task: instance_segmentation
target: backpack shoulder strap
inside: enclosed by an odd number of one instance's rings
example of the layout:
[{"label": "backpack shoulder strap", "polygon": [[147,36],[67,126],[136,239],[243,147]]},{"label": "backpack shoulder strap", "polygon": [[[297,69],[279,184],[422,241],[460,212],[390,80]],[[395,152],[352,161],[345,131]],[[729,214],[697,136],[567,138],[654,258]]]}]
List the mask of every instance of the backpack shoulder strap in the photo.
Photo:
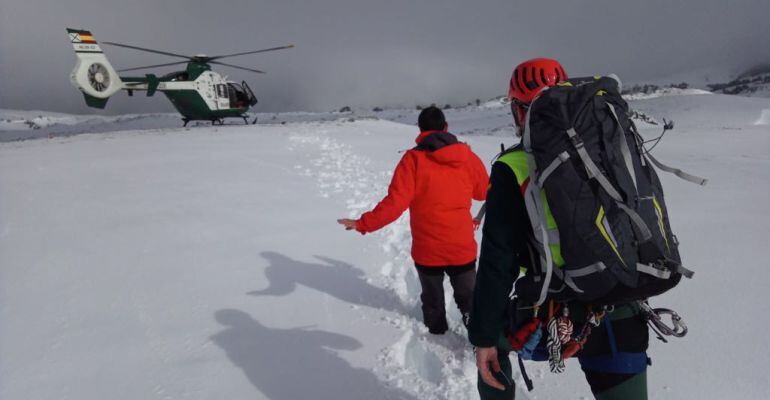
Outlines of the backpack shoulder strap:
[{"label": "backpack shoulder strap", "polygon": [[549,247],[549,238],[543,201],[539,184],[543,184],[538,177],[537,167],[532,153],[530,120],[532,108],[538,99],[536,98],[530,106],[525,119],[522,144],[526,157],[529,175],[529,183],[523,193],[526,207],[532,227],[534,238],[539,255],[541,268],[544,270],[544,275],[540,294],[535,306],[539,306],[543,304],[547,297],[553,273],[554,262]]}]

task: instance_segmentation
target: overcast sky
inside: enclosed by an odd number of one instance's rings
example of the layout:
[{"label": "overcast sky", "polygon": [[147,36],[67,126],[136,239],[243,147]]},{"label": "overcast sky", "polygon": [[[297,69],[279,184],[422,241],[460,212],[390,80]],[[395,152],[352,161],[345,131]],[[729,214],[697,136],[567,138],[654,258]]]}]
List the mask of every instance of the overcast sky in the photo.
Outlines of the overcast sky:
[{"label": "overcast sky", "polygon": [[[558,58],[572,76],[614,72],[628,82],[677,75],[696,69],[720,68],[738,70],[770,61],[770,0],[565,0],[561,1],[465,0],[270,0],[0,0],[0,108],[37,109],[70,112],[90,112],[78,91],[70,85],[68,76],[75,63],[75,55],[65,33],[65,27],[90,29],[98,41],[112,41],[186,54],[224,54],[292,43],[298,47],[278,52],[232,58],[224,61],[269,72],[263,76],[222,67],[215,69],[235,80],[247,80],[260,100],[258,111],[301,110],[332,110],[345,105],[358,106],[463,103],[504,94],[511,70],[519,62],[538,55]],[[106,113],[172,111],[171,105],[159,92],[154,98],[118,93],[109,101]],[[115,68],[172,62],[177,59],[120,48],[102,46]],[[166,73],[174,67],[139,72]]]}]

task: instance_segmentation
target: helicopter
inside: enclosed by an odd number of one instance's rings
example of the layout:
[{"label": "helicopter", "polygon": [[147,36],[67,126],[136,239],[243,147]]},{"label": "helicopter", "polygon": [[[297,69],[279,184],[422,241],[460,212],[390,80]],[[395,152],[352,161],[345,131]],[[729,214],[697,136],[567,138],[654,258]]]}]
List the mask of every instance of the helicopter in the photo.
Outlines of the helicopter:
[{"label": "helicopter", "polygon": [[[242,118],[248,125],[248,110],[257,103],[257,98],[245,81],[240,83],[228,81],[226,77],[212,70],[211,63],[256,73],[266,73],[260,70],[224,63],[220,59],[292,48],[295,45],[289,45],[216,56],[199,55],[189,56],[113,42],[102,42],[102,44],[186,59],[181,61],[115,70],[106,57],[91,32],[87,30],[67,28],[67,33],[77,55],[77,62],[70,76],[71,83],[82,92],[89,107],[104,109],[110,96],[121,90],[125,90],[132,97],[135,91],[146,91],[146,96],[152,96],[159,91],[165,95],[181,115],[185,127],[190,121],[197,120],[209,121],[223,125],[225,118]],[[187,63],[186,69],[158,76],[153,73],[138,77],[119,76],[117,72],[122,72],[175,65]],[[251,124],[256,123],[256,117]]]}]

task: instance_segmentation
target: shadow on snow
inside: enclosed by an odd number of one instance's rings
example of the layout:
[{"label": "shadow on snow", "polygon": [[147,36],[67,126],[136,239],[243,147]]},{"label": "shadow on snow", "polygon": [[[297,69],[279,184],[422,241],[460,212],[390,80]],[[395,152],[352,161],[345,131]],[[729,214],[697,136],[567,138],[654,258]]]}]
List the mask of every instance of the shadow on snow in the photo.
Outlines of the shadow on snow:
[{"label": "shadow on snow", "polygon": [[309,398],[324,399],[394,399],[417,400],[399,388],[392,387],[381,381],[370,371],[352,367],[333,350],[354,350],[363,346],[356,339],[340,334],[306,328],[281,329],[266,327],[243,311],[232,309],[224,309],[216,312],[213,317],[226,328],[210,338],[223,349],[231,361],[243,371],[253,385],[268,398],[275,400],[292,400]]},{"label": "shadow on snow", "polygon": [[419,318],[419,310],[407,308],[395,293],[391,290],[373,285],[367,281],[364,272],[350,264],[337,260],[320,256],[314,257],[323,263],[308,263],[295,260],[276,252],[266,251],[259,254],[270,263],[264,272],[270,284],[267,288],[247,293],[256,296],[285,296],[292,293],[299,284],[330,295],[344,302],[394,312]]}]

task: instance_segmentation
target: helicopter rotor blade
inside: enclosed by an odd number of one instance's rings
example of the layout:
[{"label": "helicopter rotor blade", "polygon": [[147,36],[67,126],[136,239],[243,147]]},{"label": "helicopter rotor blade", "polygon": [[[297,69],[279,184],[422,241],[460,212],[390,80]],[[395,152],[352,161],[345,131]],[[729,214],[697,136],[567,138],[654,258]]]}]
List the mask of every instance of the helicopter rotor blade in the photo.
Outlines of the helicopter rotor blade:
[{"label": "helicopter rotor blade", "polygon": [[214,64],[221,65],[237,69],[239,69],[263,74],[267,72],[259,70],[243,67],[230,64],[228,64],[216,61],[208,61],[208,63]]},{"label": "helicopter rotor blade", "polygon": [[252,51],[236,53],[224,55],[215,56],[211,57],[207,57],[207,60],[212,61],[210,60],[215,60],[223,58],[239,56],[243,55],[260,53],[279,50],[292,48],[295,46],[292,44],[290,45],[282,46],[264,49]]},{"label": "helicopter rotor blade", "polygon": [[192,59],[192,57],[168,52],[140,47],[113,42],[106,42],[101,42],[101,43],[119,47],[122,47],[142,51],[153,53],[170,56],[175,57],[179,57],[188,59]]},{"label": "helicopter rotor blade", "polygon": [[188,63],[190,61],[177,61],[179,62],[174,62],[170,63],[160,64],[145,66],[135,67],[117,70],[116,72],[122,72],[136,70],[151,68],[167,66],[182,64]]}]

